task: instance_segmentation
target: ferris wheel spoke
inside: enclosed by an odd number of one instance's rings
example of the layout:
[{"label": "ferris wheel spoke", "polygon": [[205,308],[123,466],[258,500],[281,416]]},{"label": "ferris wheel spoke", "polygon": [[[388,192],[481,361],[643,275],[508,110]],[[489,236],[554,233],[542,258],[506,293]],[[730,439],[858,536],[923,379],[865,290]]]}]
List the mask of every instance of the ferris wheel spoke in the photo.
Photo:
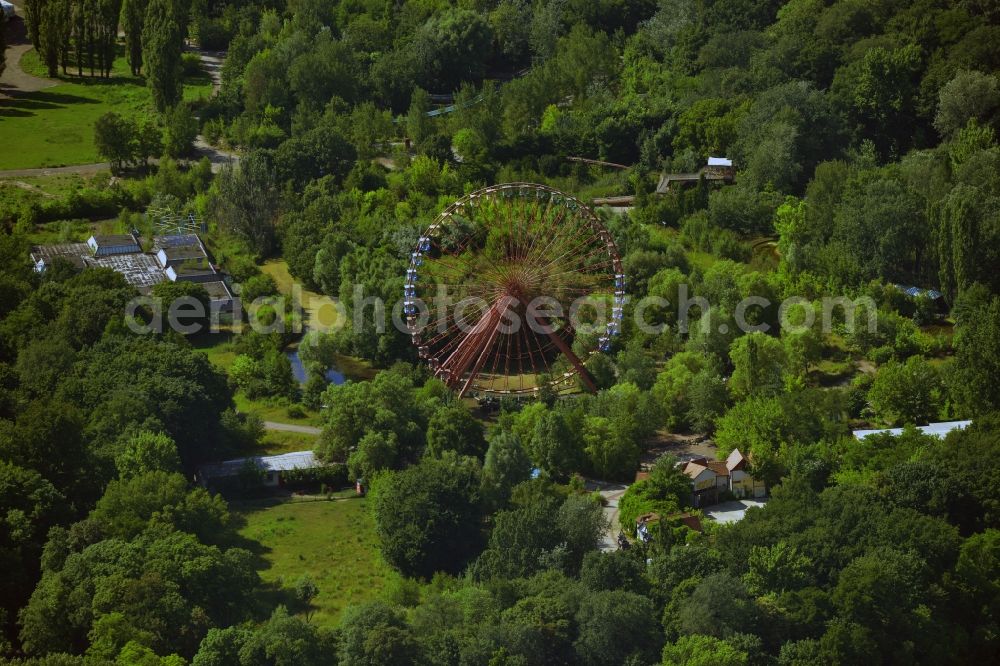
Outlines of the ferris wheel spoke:
[{"label": "ferris wheel spoke", "polygon": [[537,226],[536,219],[538,208],[525,198],[520,200],[522,213],[519,217],[523,222],[520,226],[520,231],[517,244],[516,252],[514,256],[517,262],[521,262],[525,259],[527,246],[531,237],[532,229]]},{"label": "ferris wheel spoke", "polygon": [[500,305],[501,309],[496,316],[496,321],[492,322],[491,326],[487,327],[483,334],[486,338],[467,378],[460,393],[462,396],[466,393],[480,372],[482,367],[488,358],[490,352],[500,332],[499,320],[502,315],[502,311],[507,308],[507,301],[505,298]]},{"label": "ferris wheel spoke", "polygon": [[[574,238],[567,238],[551,248],[546,250],[542,255],[550,258],[539,263],[534,267],[537,274],[541,276],[545,276],[547,270],[561,262],[572,260],[573,256],[581,250],[591,244],[592,239],[585,236]],[[575,227],[573,232],[575,235]]]},{"label": "ferris wheel spoke", "polygon": [[444,329],[427,341],[429,345],[437,345],[443,341],[447,341],[438,351],[438,355],[446,355],[462,343],[464,339],[463,334],[468,335],[495,306],[496,300],[495,298],[485,313],[481,314],[473,324],[468,317],[464,317],[460,320],[454,314],[444,310],[443,316],[439,314],[438,321],[452,322]]},{"label": "ferris wheel spoke", "polygon": [[[557,276],[569,273],[577,273],[581,271],[582,266],[577,263],[604,252],[605,248],[599,246],[591,248],[588,252],[580,253],[585,248],[586,242],[579,244],[572,249],[572,254],[565,254],[552,260],[548,263],[538,269],[547,280]],[[570,268],[554,273],[548,272],[548,269],[557,268],[565,262],[573,262],[574,264]],[[610,260],[608,260],[591,268],[592,269],[611,264]]]},{"label": "ferris wheel spoke", "polygon": [[[547,275],[546,279],[550,281],[557,281],[557,277],[558,278],[564,275],[571,275],[577,272],[572,269],[568,269],[561,271]],[[613,266],[609,262],[608,267]],[[612,286],[609,283],[608,287]]]},{"label": "ferris wheel spoke", "polygon": [[577,254],[583,248],[594,245],[592,236],[585,233],[578,233],[575,227],[572,236],[567,236],[557,245],[550,250],[547,256],[551,257],[547,266],[567,258],[570,258]]},{"label": "ferris wheel spoke", "polygon": [[563,224],[563,220],[567,217],[567,213],[568,209],[564,206],[560,206],[549,226],[555,229],[555,230],[545,251],[549,251],[549,247],[556,246],[556,243],[561,243],[568,239],[574,238],[581,226],[587,225],[587,219],[577,216],[570,216],[570,225]]},{"label": "ferris wheel spoke", "polygon": [[[435,265],[452,272],[460,277],[465,278],[469,275],[484,276],[489,274],[484,272],[482,267],[473,266],[456,255],[444,255],[463,265],[466,271],[441,258],[427,257],[427,260]],[[494,265],[495,268],[499,268]]]},{"label": "ferris wheel spoke", "polygon": [[565,217],[565,209],[561,209],[556,215],[551,224],[555,231],[542,247],[538,250],[534,250],[534,245],[525,260],[530,259],[534,261],[536,254],[538,258],[544,257],[546,252],[561,238],[575,230],[577,225],[562,225],[562,222]]}]

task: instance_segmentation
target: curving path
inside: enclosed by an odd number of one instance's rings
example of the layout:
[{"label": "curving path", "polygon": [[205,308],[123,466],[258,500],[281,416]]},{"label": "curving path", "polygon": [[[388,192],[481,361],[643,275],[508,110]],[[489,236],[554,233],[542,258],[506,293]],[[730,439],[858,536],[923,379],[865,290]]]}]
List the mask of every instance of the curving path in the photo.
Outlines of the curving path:
[{"label": "curving path", "polygon": [[5,29],[7,47],[6,52],[6,66],[0,77],[0,97],[6,96],[11,97],[21,93],[33,92],[57,85],[59,82],[33,76],[24,72],[20,66],[20,58],[32,47],[23,17],[23,1],[12,2],[16,6],[17,14],[6,22]]},{"label": "curving path", "polygon": [[[23,18],[23,3],[19,0],[14,2],[18,15],[7,21],[5,28],[8,47],[6,51],[6,68],[0,76],[0,99],[22,93],[33,92],[58,85],[58,81],[40,78],[25,73],[20,66],[20,58],[32,47]],[[17,178],[63,174],[93,175],[110,169],[110,164],[102,162],[76,165],[7,170],[0,170],[0,178]],[[235,153],[212,146],[200,135],[194,140],[194,151],[201,157],[209,157],[213,174],[221,171],[224,166],[239,163],[239,156]],[[199,54],[204,68],[212,80],[213,94],[217,93],[221,85],[221,71],[226,53],[191,50]]]}]

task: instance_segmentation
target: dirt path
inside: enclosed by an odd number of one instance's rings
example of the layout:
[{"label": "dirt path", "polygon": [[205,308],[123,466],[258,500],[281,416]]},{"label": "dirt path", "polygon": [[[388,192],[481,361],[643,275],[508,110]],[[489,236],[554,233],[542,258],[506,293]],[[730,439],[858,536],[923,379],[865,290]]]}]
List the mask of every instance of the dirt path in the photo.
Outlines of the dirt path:
[{"label": "dirt path", "polygon": [[198,53],[201,60],[202,66],[212,81],[213,95],[218,93],[221,86],[222,67],[226,56],[226,51],[205,51],[192,48],[191,51]]},{"label": "dirt path", "polygon": [[48,167],[8,170],[0,170],[0,179],[13,178],[17,178],[63,174],[93,175],[110,169],[110,164],[106,163],[93,163],[89,164],[75,165],[59,167]]},{"label": "dirt path", "polygon": [[322,431],[321,428],[310,426],[298,425],[267,421],[264,421],[263,424],[266,430],[300,433],[301,434],[320,435]]},{"label": "dirt path", "polygon": [[703,457],[712,460],[716,460],[717,448],[714,443],[709,437],[699,434],[683,434],[660,431],[651,443],[646,452],[642,457],[641,466],[643,470],[649,470],[658,458],[665,454],[669,454],[682,461]]},{"label": "dirt path", "polygon": [[21,181],[14,180],[5,182],[15,187],[38,194],[45,198],[57,198],[56,196],[37,187],[28,183]]},{"label": "dirt path", "polygon": [[24,72],[20,65],[21,56],[32,48],[23,17],[23,2],[14,2],[17,11],[16,15],[7,21],[5,27],[7,48],[6,53],[6,67],[0,77],[0,98],[14,96],[20,93],[34,92],[57,85],[59,82],[33,76]]},{"label": "dirt path", "polygon": [[[208,157],[212,165],[212,172],[217,173],[227,166],[239,163],[239,157],[236,153],[213,146],[207,142],[204,136],[198,135],[194,142],[194,149],[203,156]],[[198,54],[203,68],[209,76],[212,82],[212,89],[213,97],[220,91],[222,79],[222,69],[226,55],[226,51],[204,51],[189,45],[188,50]]]}]

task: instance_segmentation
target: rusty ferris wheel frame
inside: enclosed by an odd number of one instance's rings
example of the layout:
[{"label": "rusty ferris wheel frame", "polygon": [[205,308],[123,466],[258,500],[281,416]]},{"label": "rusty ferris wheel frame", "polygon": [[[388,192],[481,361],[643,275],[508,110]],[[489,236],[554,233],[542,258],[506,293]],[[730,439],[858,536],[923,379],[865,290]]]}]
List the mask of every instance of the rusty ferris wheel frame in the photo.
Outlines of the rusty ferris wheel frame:
[{"label": "rusty ferris wheel frame", "polygon": [[[547,385],[562,391],[577,378],[592,392],[595,386],[584,364],[592,355],[608,351],[613,337],[620,334],[625,294],[625,277],[619,252],[611,234],[591,208],[575,197],[545,185],[518,182],[490,186],[468,194],[445,208],[420,236],[413,251],[404,286],[404,311],[413,344],[434,374],[462,396],[472,392],[488,395],[531,395]],[[585,318],[588,331],[580,336],[576,325]],[[549,307],[543,311],[534,307],[543,298]],[[474,313],[462,307],[475,302]]]}]

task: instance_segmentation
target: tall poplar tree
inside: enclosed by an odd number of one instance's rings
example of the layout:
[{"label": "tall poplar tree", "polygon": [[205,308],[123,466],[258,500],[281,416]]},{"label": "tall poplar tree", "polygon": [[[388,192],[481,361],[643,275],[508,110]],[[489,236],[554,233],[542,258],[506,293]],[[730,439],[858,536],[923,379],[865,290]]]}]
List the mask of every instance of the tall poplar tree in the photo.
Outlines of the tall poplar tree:
[{"label": "tall poplar tree", "polygon": [[176,15],[175,8],[171,0],[150,0],[146,13],[142,34],[142,52],[143,62],[146,68],[146,79],[152,93],[155,107],[161,112],[177,103],[181,96],[181,78],[182,70],[181,55],[183,36]]},{"label": "tall poplar tree", "polygon": [[99,56],[99,67],[104,78],[110,78],[116,53],[116,47],[119,19],[122,7],[122,0],[98,0],[97,6],[98,10],[97,23],[97,48]]},{"label": "tall poplar tree", "polygon": [[69,11],[69,0],[47,0],[40,6],[38,27],[39,43],[38,52],[47,69],[48,76],[57,77],[61,57],[68,37],[68,31],[70,23],[68,17]]},{"label": "tall poplar tree", "polygon": [[47,0],[25,0],[24,8],[25,14],[25,20],[27,27],[29,36],[36,51],[41,52],[40,32],[42,7]]},{"label": "tall poplar tree", "polygon": [[130,66],[131,73],[135,76],[141,75],[143,61],[143,52],[142,32],[148,4],[148,0],[124,0],[122,19],[125,36],[125,43],[126,57]]},{"label": "tall poplar tree", "polygon": [[0,75],[2,75],[5,69],[6,61],[5,48],[6,50],[5,31],[6,15],[2,12],[0,12]]}]

